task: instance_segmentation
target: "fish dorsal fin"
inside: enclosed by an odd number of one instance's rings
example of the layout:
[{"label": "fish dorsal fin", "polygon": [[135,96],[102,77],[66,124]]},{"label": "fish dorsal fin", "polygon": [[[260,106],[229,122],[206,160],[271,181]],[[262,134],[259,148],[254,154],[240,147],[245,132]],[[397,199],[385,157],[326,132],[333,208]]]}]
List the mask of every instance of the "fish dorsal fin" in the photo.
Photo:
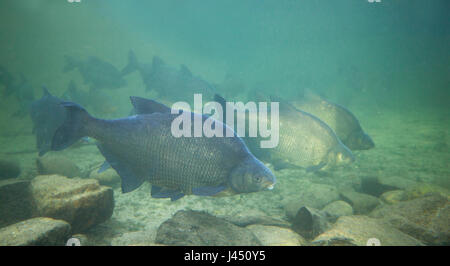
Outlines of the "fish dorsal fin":
[{"label": "fish dorsal fin", "polygon": [[88,59],[89,62],[96,63],[102,62],[102,60],[96,56],[89,56]]},{"label": "fish dorsal fin", "polygon": [[257,102],[265,102],[269,99],[265,96],[264,95],[264,94],[260,92],[256,92],[254,96],[254,100]]},{"label": "fish dorsal fin", "polygon": [[158,56],[154,56],[152,60],[152,68],[155,69],[164,65],[164,61],[159,57]]},{"label": "fish dorsal fin", "polygon": [[192,77],[192,73],[188,68],[186,65],[182,64],[181,66],[180,64],[180,71],[181,75],[188,77]]},{"label": "fish dorsal fin", "polygon": [[44,94],[44,96],[51,96],[50,92],[49,92],[47,87],[44,85],[42,87]]},{"label": "fish dorsal fin", "polygon": [[[214,97],[214,101],[218,103],[222,107],[223,115],[222,121],[225,125],[227,120],[226,112],[227,108],[227,104],[226,99],[219,95],[220,94],[215,94]],[[225,134],[225,130],[224,128],[224,132]],[[229,126],[231,126],[230,124]]]},{"label": "fish dorsal fin", "polygon": [[305,88],[303,92],[303,99],[307,101],[321,101],[325,99],[320,95],[312,90],[308,88]]},{"label": "fish dorsal fin", "polygon": [[279,109],[280,113],[289,114],[296,113],[299,111],[293,105],[281,98],[277,96],[271,95],[270,98],[271,102],[279,102]]},{"label": "fish dorsal fin", "polygon": [[75,82],[72,80],[71,80],[68,86],[68,90],[72,92],[73,92],[77,91],[77,87]]},{"label": "fish dorsal fin", "polygon": [[135,96],[130,96],[130,99],[133,106],[135,110],[136,114],[142,114],[163,113],[169,113],[171,112],[171,108],[163,104],[150,99],[147,99]]}]

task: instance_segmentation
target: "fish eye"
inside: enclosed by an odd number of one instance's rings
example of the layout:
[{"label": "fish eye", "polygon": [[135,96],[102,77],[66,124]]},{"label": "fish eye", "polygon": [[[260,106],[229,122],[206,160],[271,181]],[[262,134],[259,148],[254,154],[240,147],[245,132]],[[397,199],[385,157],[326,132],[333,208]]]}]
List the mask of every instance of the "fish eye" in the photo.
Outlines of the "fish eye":
[{"label": "fish eye", "polygon": [[260,183],[262,180],[263,179],[259,176],[255,176],[254,179],[255,182]]},{"label": "fish eye", "polygon": [[342,153],[338,153],[338,158],[339,160],[343,160],[343,154]]}]

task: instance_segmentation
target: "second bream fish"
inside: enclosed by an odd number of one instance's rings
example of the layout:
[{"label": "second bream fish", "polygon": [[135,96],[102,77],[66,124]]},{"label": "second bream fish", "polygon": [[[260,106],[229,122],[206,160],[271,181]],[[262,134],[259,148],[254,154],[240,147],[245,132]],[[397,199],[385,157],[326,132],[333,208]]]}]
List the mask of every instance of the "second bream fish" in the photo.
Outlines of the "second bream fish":
[{"label": "second bream fish", "polygon": [[332,128],[343,143],[352,150],[366,150],[375,147],[375,145],[372,139],[362,128],[357,118],[346,108],[338,104],[329,101],[308,89],[306,89],[302,98],[300,101],[293,102],[293,105],[299,109],[312,114],[319,118]]},{"label": "second bream fish", "polygon": [[[249,151],[241,138],[233,132],[234,137],[174,137],[171,130],[172,121],[180,114],[172,114],[170,108],[165,109],[163,105],[153,101],[131,96],[132,102],[139,114],[141,107],[146,112],[154,112],[149,114],[132,116],[120,119],[110,120],[97,119],[88,114],[82,107],[75,103],[67,102],[62,104],[67,112],[67,118],[63,125],[56,131],[52,143],[52,149],[61,150],[69,146],[84,136],[95,138],[98,142],[98,148],[107,161],[116,171],[122,179],[122,189],[124,193],[132,191],[139,187],[144,181],[149,181],[152,185],[152,197],[167,198],[174,200],[189,194],[204,196],[213,196],[222,192],[241,193],[254,192],[273,188],[275,181],[275,177],[270,170]],[[192,119],[199,115],[203,122],[210,117],[188,112]],[[222,126],[227,130],[232,130],[218,121],[214,121],[215,126]]]},{"label": "second bream fish", "polygon": [[[290,167],[298,167],[307,169],[309,171],[314,171],[322,169],[326,169],[336,165],[341,165],[350,163],[354,161],[354,157],[352,153],[339,139],[331,128],[318,118],[310,114],[297,109],[287,102],[277,97],[271,97],[272,102],[279,102],[279,142],[277,146],[273,148],[261,148],[260,143],[263,138],[259,136],[251,138],[247,132],[244,140],[252,152],[260,159],[272,163],[276,169],[280,169]],[[245,118],[247,124],[265,121],[258,121],[260,117],[256,114],[249,113]],[[225,99],[218,95],[215,95],[215,101],[220,103],[225,111],[227,103]],[[266,125],[270,125],[270,115],[267,115]],[[237,112],[239,117],[246,114]]]}]

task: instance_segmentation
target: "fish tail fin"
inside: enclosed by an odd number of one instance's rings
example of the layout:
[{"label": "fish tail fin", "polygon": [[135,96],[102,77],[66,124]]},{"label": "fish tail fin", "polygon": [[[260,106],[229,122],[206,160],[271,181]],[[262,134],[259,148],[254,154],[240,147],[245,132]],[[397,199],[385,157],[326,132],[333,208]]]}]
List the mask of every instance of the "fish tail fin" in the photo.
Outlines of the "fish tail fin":
[{"label": "fish tail fin", "polygon": [[137,58],[135,54],[131,49],[128,54],[128,64],[122,69],[121,73],[122,75],[126,75],[137,70],[139,65]]},{"label": "fish tail fin", "polygon": [[66,55],[64,57],[66,61],[66,65],[63,67],[63,71],[64,73],[72,70],[75,69],[76,65],[77,65],[75,59],[73,57]]},{"label": "fish tail fin", "polygon": [[154,70],[159,68],[163,66],[164,66],[165,63],[164,62],[160,57],[156,56],[154,56],[152,60],[152,69]]},{"label": "fish tail fin", "polygon": [[64,107],[66,111],[66,119],[60,127],[56,131],[53,137],[51,145],[52,150],[62,150],[68,147],[79,140],[83,137],[87,136],[86,127],[87,122],[92,118],[89,114],[84,108],[77,104],[72,102],[63,102],[59,104]]},{"label": "fish tail fin", "polygon": [[42,85],[42,88],[44,96],[52,96],[48,89],[46,85]]}]

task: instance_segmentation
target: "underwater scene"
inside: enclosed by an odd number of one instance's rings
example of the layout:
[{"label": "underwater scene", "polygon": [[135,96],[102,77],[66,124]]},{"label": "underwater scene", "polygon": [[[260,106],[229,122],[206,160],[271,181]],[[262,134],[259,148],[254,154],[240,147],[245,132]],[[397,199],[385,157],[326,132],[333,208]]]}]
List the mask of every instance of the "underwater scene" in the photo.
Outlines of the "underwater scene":
[{"label": "underwater scene", "polygon": [[163,1],[111,0],[2,0],[0,4],[0,246],[373,246],[450,246],[450,39],[449,0],[167,0]]}]

